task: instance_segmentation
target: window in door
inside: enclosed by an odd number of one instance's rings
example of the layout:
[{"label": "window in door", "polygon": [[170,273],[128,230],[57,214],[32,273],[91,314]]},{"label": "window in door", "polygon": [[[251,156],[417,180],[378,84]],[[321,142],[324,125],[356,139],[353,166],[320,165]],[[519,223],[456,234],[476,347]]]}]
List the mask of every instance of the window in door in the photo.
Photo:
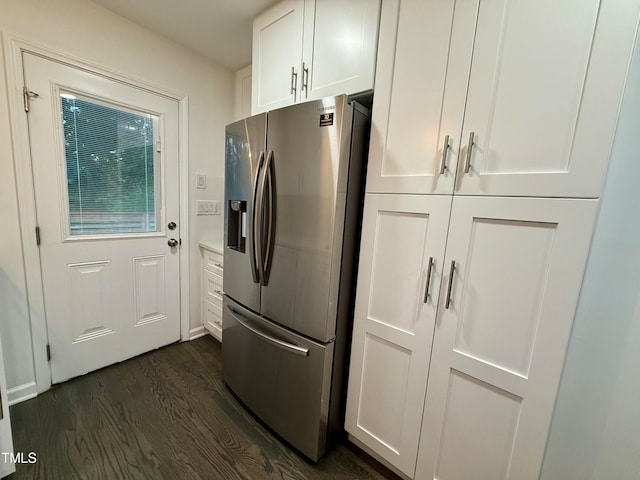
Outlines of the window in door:
[{"label": "window in door", "polygon": [[72,237],[87,235],[146,233],[157,231],[160,203],[159,198],[160,162],[154,147],[158,122],[158,117],[149,113],[137,111],[71,92],[60,92],[63,140],[65,157],[68,209],[68,234]]}]

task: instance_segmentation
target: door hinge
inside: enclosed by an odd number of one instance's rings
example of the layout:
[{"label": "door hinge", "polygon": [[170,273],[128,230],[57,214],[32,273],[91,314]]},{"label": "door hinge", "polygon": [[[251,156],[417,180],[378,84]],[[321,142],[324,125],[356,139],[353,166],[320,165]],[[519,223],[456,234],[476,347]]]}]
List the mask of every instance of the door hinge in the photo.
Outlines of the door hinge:
[{"label": "door hinge", "polygon": [[40,230],[39,226],[36,226],[35,229],[36,242],[37,246],[40,246],[41,243]]},{"label": "door hinge", "polygon": [[30,98],[36,98],[40,95],[35,92],[28,90],[26,86],[24,86],[23,89],[23,96],[24,108],[25,112],[29,113],[30,107],[29,102]]},{"label": "door hinge", "polygon": [[51,360],[51,351],[50,344],[47,344],[46,347],[46,351],[47,361],[50,362]]}]

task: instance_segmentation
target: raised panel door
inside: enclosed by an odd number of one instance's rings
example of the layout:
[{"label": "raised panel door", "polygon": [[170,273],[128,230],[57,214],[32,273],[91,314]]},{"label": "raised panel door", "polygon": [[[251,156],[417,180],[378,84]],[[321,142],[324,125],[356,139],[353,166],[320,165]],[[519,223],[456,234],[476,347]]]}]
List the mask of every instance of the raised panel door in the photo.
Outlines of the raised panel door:
[{"label": "raised panel door", "polygon": [[305,7],[305,35],[303,56],[304,66],[302,72],[302,100],[322,98],[335,95],[356,93],[373,88],[376,58],[377,38],[380,7],[380,0],[351,0],[347,2],[340,0],[307,0]]},{"label": "raised panel door", "polygon": [[25,52],[23,56],[26,84],[39,95],[33,99],[28,117],[36,208],[40,233],[40,253],[48,338],[51,348],[51,379],[57,383],[180,340],[180,274],[179,247],[170,240],[180,239],[178,163],[179,143],[179,104],[165,97],[104,76]]},{"label": "raised panel door", "polygon": [[450,196],[423,196],[366,194],[362,236],[346,414],[346,429],[350,434],[405,474],[412,478],[415,466],[437,304],[451,201]]},{"label": "raised panel door", "polygon": [[294,103],[300,99],[299,88],[302,53],[304,0],[285,0],[278,3],[255,19],[253,25],[252,94],[252,114],[256,114]]},{"label": "raised panel door", "polygon": [[[618,111],[640,6],[638,1],[625,2],[624,7],[611,0],[543,0],[528,2],[508,0],[484,0],[479,3],[461,145],[459,159],[456,193],[468,194],[594,198],[599,196],[605,173],[616,124]],[[468,35],[467,26],[454,27],[452,37]],[[451,50],[451,62],[457,62],[455,55],[462,54],[466,62],[466,53]]]},{"label": "raised panel door", "polygon": [[[384,2],[382,8],[376,73],[367,185],[367,192],[392,193],[451,193],[453,189],[464,109],[464,102],[476,14],[475,2],[391,0]],[[452,24],[458,34],[452,38]]]},{"label": "raised panel door", "polygon": [[482,480],[509,479],[525,480],[538,478],[556,393],[579,292],[597,205],[597,200],[473,197],[454,197],[451,215],[445,269],[435,331],[416,473],[418,479],[473,479]]}]

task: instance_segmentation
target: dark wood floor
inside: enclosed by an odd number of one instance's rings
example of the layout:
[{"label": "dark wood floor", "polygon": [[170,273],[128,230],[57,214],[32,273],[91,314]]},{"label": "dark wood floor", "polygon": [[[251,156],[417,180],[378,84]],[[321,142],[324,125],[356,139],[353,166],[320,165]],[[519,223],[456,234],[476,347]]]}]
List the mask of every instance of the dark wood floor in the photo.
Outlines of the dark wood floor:
[{"label": "dark wood floor", "polygon": [[372,479],[397,478],[349,445],[339,445],[317,464],[310,463],[279,441],[247,412],[224,384],[221,377],[221,345],[208,336],[194,341],[172,345],[64,383],[33,399],[11,407],[15,452],[37,452],[37,464],[18,464],[16,472],[8,479],[203,479]]}]

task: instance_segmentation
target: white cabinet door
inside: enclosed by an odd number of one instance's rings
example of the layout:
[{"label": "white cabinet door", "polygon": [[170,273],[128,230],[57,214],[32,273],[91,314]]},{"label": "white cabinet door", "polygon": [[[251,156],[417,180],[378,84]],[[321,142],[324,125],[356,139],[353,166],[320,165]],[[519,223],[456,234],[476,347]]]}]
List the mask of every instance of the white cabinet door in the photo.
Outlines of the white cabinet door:
[{"label": "white cabinet door", "polygon": [[[538,0],[534,1],[482,0],[479,5],[462,138],[456,193],[469,194],[598,198],[605,174],[637,21],[640,1],[621,2],[606,0]],[[471,25],[460,25],[461,31],[455,25],[451,37],[466,36]],[[452,50],[451,62],[456,62],[457,51]],[[473,143],[469,153],[470,136],[473,132]]]},{"label": "white cabinet door", "polygon": [[[476,10],[472,2],[457,2],[401,0],[385,0],[382,8],[370,148],[368,174],[366,188],[368,192],[395,193],[451,193],[453,189],[464,106]],[[454,6],[458,36],[450,41],[451,31],[454,20]],[[455,62],[448,66],[449,51],[456,52]]]},{"label": "white cabinet door", "polygon": [[413,476],[415,466],[437,304],[451,201],[451,196],[411,196],[366,194],[362,236],[346,414],[346,430],[354,437],[408,476]]},{"label": "white cabinet door", "polygon": [[302,73],[302,100],[317,99],[344,93],[355,93],[373,88],[375,68],[380,0],[307,0],[305,6],[305,32]]},{"label": "white cabinet door", "polygon": [[292,104],[299,100],[301,74],[300,70],[302,55],[304,0],[284,0],[265,12],[254,20],[253,27],[252,92],[252,113],[255,114]]},{"label": "white cabinet door", "polygon": [[416,474],[417,479],[525,480],[538,478],[556,393],[579,292],[597,205],[596,200],[471,197],[456,197],[453,202],[439,310],[435,331]]}]

